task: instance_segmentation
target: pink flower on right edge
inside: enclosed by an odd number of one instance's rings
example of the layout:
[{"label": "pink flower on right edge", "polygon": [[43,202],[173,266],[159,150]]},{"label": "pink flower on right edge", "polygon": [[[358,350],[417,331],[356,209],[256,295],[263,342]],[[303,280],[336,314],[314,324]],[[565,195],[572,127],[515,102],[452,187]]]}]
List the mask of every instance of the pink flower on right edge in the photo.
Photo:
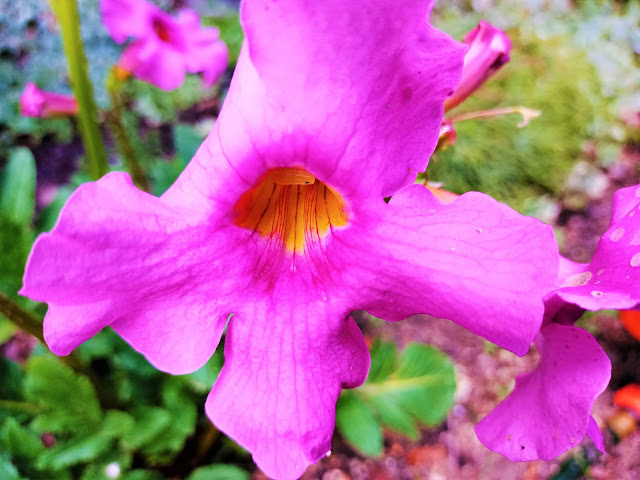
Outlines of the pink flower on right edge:
[{"label": "pink flower on right edge", "polygon": [[202,73],[204,85],[212,86],[228,65],[228,51],[226,45],[219,38],[219,30],[214,27],[201,27],[199,17],[195,11],[188,9],[181,10],[175,18],[145,0],[100,0],[100,9],[104,24],[112,38],[118,43],[124,43],[129,36],[135,40],[125,49],[117,65],[124,73],[132,73],[138,78],[167,91],[173,90],[181,86],[184,81],[186,73]]},{"label": "pink flower on right edge", "polygon": [[512,460],[521,461],[554,458],[577,445],[585,436],[589,436],[599,450],[604,451],[603,437],[590,413],[595,400],[608,384],[611,370],[611,362],[591,334],[573,325],[585,310],[614,309],[636,309],[640,307],[640,185],[619,190],[614,197],[610,227],[600,239],[594,256],[590,264],[579,264],[563,259],[558,282],[560,286],[547,295],[545,303],[545,318],[535,341],[541,354],[539,364],[532,372],[517,377],[514,391],[476,426],[476,433],[482,443]]}]

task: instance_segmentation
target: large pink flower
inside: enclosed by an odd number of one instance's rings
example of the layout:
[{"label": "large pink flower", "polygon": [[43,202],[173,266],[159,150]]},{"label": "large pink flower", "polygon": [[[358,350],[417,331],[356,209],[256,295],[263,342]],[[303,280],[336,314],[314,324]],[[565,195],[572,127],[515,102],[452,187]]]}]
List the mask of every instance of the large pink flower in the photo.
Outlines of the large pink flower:
[{"label": "large pink flower", "polygon": [[111,173],[98,182],[82,185],[68,201],[55,228],[37,240],[27,266],[22,294],[50,304],[43,329],[52,351],[64,355],[108,325],[160,369],[175,374],[196,370],[210,357],[227,325],[224,367],[207,401],[206,411],[214,423],[251,452],[257,464],[271,477],[295,478],[329,450],[335,420],[335,403],[341,389],[359,385],[366,377],[370,358],[362,335],[349,313],[362,308],[390,321],[422,312],[450,319],[519,354],[525,354],[542,321],[544,293],[554,286],[558,260],[552,229],[478,193],[463,194],[455,203],[444,205],[422,186],[412,184],[437,144],[444,102],[459,80],[465,48],[427,23],[431,2],[411,0],[340,1],[254,0],[242,4],[240,16],[247,39],[217,124],[179,179],[160,199],[135,189],[125,173]]},{"label": "large pink flower", "polygon": [[175,19],[146,0],[100,0],[100,8],[105,26],[116,43],[124,43],[129,36],[135,39],[125,50],[118,64],[119,68],[127,72],[133,72],[136,77],[165,90],[172,90],[181,86],[187,73],[203,73],[204,84],[211,87],[226,68],[228,61],[228,52],[225,44],[219,38],[219,33],[216,27],[201,27],[199,18],[196,12],[187,9],[182,10]]},{"label": "large pink flower", "polygon": [[514,391],[476,426],[478,438],[490,448],[513,460],[551,459],[574,447],[587,435],[593,439],[597,447],[604,451],[602,436],[591,414],[594,401],[609,383],[611,369],[610,361],[595,339],[586,331],[573,325],[585,310],[612,309],[632,309],[640,307],[640,185],[619,190],[615,195],[610,228],[601,238],[591,263],[587,265],[577,264],[563,259],[560,271],[559,287],[550,292],[545,303],[546,308],[544,322],[536,340],[540,353],[540,363],[533,372],[518,377]]}]

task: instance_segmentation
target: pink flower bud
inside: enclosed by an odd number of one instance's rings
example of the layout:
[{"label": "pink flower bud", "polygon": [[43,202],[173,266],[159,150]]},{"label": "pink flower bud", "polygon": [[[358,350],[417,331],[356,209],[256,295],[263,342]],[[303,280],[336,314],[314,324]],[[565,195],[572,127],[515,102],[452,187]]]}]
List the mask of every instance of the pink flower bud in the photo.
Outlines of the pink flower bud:
[{"label": "pink flower bud", "polygon": [[78,107],[76,99],[71,95],[55,93],[41,90],[32,82],[28,82],[19,100],[21,113],[23,116],[44,118],[45,117],[72,115],[76,115],[78,111]]},{"label": "pink flower bud", "polygon": [[461,103],[490,77],[509,61],[509,55],[511,48],[511,41],[503,31],[494,27],[486,21],[480,21],[477,27],[470,31],[464,38],[464,42],[471,46],[465,55],[461,81],[455,90],[452,96],[445,101],[445,111],[449,111]]}]

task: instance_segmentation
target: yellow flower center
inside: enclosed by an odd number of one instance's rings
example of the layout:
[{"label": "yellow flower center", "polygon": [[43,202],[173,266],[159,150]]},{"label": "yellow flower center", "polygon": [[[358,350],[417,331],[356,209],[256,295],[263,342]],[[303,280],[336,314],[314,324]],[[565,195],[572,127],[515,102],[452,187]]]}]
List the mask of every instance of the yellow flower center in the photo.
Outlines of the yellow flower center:
[{"label": "yellow flower center", "polygon": [[236,225],[253,231],[263,237],[281,241],[283,246],[290,252],[302,253],[308,242],[317,241],[324,238],[329,230],[334,227],[341,227],[347,225],[347,217],[344,209],[345,203],[335,191],[304,170],[297,168],[277,168],[269,171],[261,178],[257,185],[243,194],[233,208],[233,220]]}]

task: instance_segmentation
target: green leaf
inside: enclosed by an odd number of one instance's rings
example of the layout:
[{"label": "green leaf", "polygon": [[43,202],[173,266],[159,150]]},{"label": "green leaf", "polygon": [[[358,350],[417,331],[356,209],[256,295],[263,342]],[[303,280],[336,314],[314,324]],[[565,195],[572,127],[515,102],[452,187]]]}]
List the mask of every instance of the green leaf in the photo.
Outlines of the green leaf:
[{"label": "green leaf", "polygon": [[39,436],[20,425],[16,419],[9,417],[4,422],[0,431],[0,444],[11,456],[23,461],[25,460],[32,461],[38,457],[45,449]]},{"label": "green leaf", "polygon": [[101,432],[87,437],[81,437],[65,442],[61,442],[51,449],[44,452],[37,460],[36,465],[40,470],[50,469],[55,471],[64,469],[77,464],[88,462],[95,459],[110,449],[113,444],[113,438]]},{"label": "green leaf", "polygon": [[195,469],[187,478],[187,480],[249,480],[250,476],[248,472],[234,465],[214,464]]},{"label": "green leaf", "polygon": [[125,452],[118,449],[114,449],[106,452],[86,466],[79,480],[111,480],[115,478],[123,478],[119,476],[131,466],[133,454],[130,452]]},{"label": "green leaf", "polygon": [[34,421],[34,427],[42,431],[49,431],[55,433],[68,433],[94,431],[99,427],[102,413],[95,391],[89,379],[74,372],[68,367],[52,356],[42,356],[30,358],[25,384],[25,394],[27,399],[38,403],[45,411],[37,416]]},{"label": "green leaf", "polygon": [[122,480],[165,480],[165,477],[159,473],[155,471],[147,470],[136,469],[127,473]]},{"label": "green leaf", "polygon": [[0,478],[4,480],[25,480],[19,473],[15,466],[12,463],[8,453],[4,451],[0,451]]},{"label": "green leaf", "polygon": [[7,219],[17,225],[30,225],[34,213],[35,203],[36,169],[34,156],[29,149],[23,147],[14,149],[10,154],[8,162],[0,176],[0,213]]},{"label": "green leaf", "polygon": [[222,368],[224,359],[221,347],[218,347],[212,356],[205,365],[195,372],[187,375],[185,377],[188,381],[189,386],[197,393],[202,394],[206,394],[210,391]]},{"label": "green leaf", "polygon": [[[455,389],[455,375],[452,363],[447,356],[434,347],[411,342],[406,348],[397,369],[386,378],[380,378],[375,382],[368,382],[357,392],[374,404],[384,419],[398,419],[398,411],[405,411],[421,423],[431,426],[440,423],[445,417],[453,402],[453,396]],[[386,424],[393,428],[399,425]]]},{"label": "green leaf", "polygon": [[444,419],[453,402],[453,396],[455,389],[455,377],[452,363],[448,357],[434,347],[415,343],[409,344],[398,360],[395,344],[381,341],[377,338],[371,349],[372,360],[370,372],[367,382],[358,389],[343,392],[338,401],[336,422],[337,426],[347,441],[360,451],[368,455],[380,455],[382,447],[382,435],[381,430],[383,426],[404,434],[413,439],[418,439],[420,425],[436,426]]},{"label": "green leaf", "polygon": [[122,437],[124,443],[126,447],[136,449],[155,441],[158,436],[162,432],[171,424],[171,414],[168,410],[158,407],[141,406],[133,410],[133,416],[135,419],[135,427]]},{"label": "green leaf", "polygon": [[362,400],[352,391],[346,391],[339,397],[336,408],[336,426],[346,440],[358,450],[368,456],[377,456],[382,453],[383,439],[380,425],[372,412]]},{"label": "green leaf", "polygon": [[179,124],[175,126],[173,133],[175,148],[177,157],[182,161],[185,166],[193,157],[205,138],[199,131],[188,125],[183,124]]}]

